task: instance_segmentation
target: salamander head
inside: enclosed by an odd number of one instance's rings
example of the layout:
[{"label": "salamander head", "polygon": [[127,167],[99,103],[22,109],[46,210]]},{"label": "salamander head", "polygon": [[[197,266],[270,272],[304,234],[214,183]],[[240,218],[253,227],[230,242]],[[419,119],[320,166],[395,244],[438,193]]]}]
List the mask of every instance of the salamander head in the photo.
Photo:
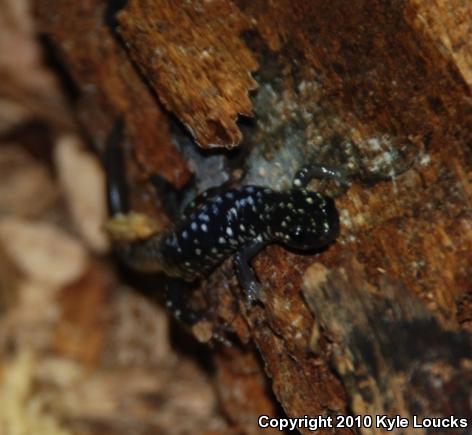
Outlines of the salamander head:
[{"label": "salamander head", "polygon": [[269,224],[271,236],[278,242],[291,248],[303,250],[314,250],[324,247],[335,239],[339,232],[339,216],[333,199],[327,196],[314,192],[303,189],[294,189],[282,196],[281,201],[272,209],[270,222]]}]

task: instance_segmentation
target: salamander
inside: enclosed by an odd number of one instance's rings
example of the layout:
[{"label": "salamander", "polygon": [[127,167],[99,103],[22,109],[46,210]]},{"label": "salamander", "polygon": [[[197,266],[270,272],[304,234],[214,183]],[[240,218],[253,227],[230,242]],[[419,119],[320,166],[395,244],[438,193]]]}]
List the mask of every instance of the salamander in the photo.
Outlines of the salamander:
[{"label": "salamander", "polygon": [[[308,190],[307,185],[312,178],[327,178],[342,182],[342,176],[335,170],[321,166],[309,165],[300,169],[295,176],[289,191],[277,191],[270,188],[252,185],[223,189],[211,189],[198,196],[186,209],[179,220],[170,228],[143,240],[138,240],[122,245],[119,249],[120,256],[129,267],[143,271],[162,272],[171,277],[175,277],[191,282],[206,276],[229,256],[233,256],[236,273],[249,301],[253,302],[261,298],[260,284],[248,262],[267,244],[276,243],[298,251],[314,251],[322,249],[334,241],[339,232],[339,216],[333,199],[326,195]],[[124,199],[117,181],[111,179],[108,190],[111,214],[127,213]]]}]

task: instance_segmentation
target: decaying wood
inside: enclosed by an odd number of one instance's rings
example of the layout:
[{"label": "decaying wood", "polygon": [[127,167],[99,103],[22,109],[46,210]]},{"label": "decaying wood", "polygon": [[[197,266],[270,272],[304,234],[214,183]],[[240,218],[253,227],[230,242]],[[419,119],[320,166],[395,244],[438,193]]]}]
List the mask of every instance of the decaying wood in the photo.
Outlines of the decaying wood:
[{"label": "decaying wood", "polygon": [[138,0],[131,1],[119,16],[120,32],[130,48],[130,53],[149,79],[166,108],[176,114],[192,133],[196,141],[204,147],[234,147],[241,141],[242,135],[236,123],[237,114],[251,116],[252,104],[248,94],[258,86],[250,73],[258,67],[254,56],[241,39],[241,33],[251,27],[248,20],[235,5],[227,1],[200,2],[196,4],[182,2]]},{"label": "decaying wood", "polygon": [[[215,349],[219,388],[232,392],[243,382],[240,395],[222,394],[223,407],[235,423],[249,432],[244,416],[268,408],[264,384],[247,379],[244,343],[254,340],[278,401],[289,416],[381,413],[432,416],[463,414],[470,417],[470,344],[461,329],[470,330],[472,213],[471,94],[472,12],[467,2],[418,1],[388,2],[372,0],[263,1],[155,2],[132,0],[118,15],[118,32],[113,32],[104,20],[106,2],[36,0],[42,30],[51,38],[80,92],[79,115],[94,141],[102,144],[115,116],[122,115],[128,128],[127,138],[136,153],[135,173],[158,173],[179,188],[188,181],[188,164],[200,179],[209,168],[187,157],[194,146],[182,132],[170,131],[168,115],[159,107],[158,100],[189,129],[201,146],[235,146],[244,130],[244,162],[224,157],[221,169],[229,179],[237,168],[241,183],[253,183],[286,188],[294,171],[305,162],[321,162],[346,168],[355,182],[337,201],[343,230],[336,244],[317,256],[299,256],[272,245],[257,257],[253,264],[267,294],[264,306],[245,307],[229,260],[200,286],[217,318],[234,330],[241,344],[234,344],[235,360],[225,358]],[[253,120],[239,127],[233,122],[237,114],[252,115]],[[138,176],[130,180],[136,187]],[[182,154],[171,143],[176,142]]]},{"label": "decaying wood", "polygon": [[[331,360],[348,392],[353,412],[358,415],[401,416],[412,422],[415,415],[420,423],[424,418],[453,416],[470,420],[472,415],[469,404],[470,384],[472,380],[471,352],[470,339],[467,334],[443,329],[435,318],[416,297],[409,293],[402,283],[393,281],[388,275],[379,281],[379,287],[372,286],[367,280],[361,265],[354,260],[348,260],[331,272],[317,262],[306,271],[304,283],[304,295],[317,320],[314,327],[312,349],[319,353],[317,338],[321,335],[329,337]],[[470,433],[470,428],[453,428],[449,431],[443,428],[442,433]],[[362,433],[385,433],[385,428],[363,428]],[[418,429],[409,426],[403,433],[417,433]]]}]

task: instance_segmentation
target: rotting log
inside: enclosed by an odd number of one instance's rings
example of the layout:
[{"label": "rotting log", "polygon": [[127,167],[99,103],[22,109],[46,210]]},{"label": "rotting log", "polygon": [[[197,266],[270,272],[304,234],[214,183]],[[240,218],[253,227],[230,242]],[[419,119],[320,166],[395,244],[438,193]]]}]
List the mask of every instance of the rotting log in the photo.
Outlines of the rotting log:
[{"label": "rotting log", "polygon": [[[472,167],[471,144],[472,11],[468,2],[298,0],[273,2],[245,1],[182,2],[131,0],[120,12],[104,2],[36,0],[40,28],[51,38],[80,92],[78,114],[95,142],[101,144],[115,116],[123,115],[128,126],[128,141],[134,152],[132,184],[135,204],[143,203],[136,186],[154,171],[178,187],[186,184],[189,165],[195,175],[195,190],[202,190],[210,173],[219,172],[214,182],[239,176],[238,182],[285,188],[298,167],[308,161],[346,167],[355,180],[350,189],[337,199],[343,226],[337,243],[318,256],[298,256],[273,245],[257,256],[253,264],[267,292],[266,305],[246,309],[228,260],[200,286],[220,321],[232,327],[241,342],[229,354],[216,348],[221,397],[232,419],[247,429],[243,418],[253,400],[235,400],[232,394],[245,374],[245,355],[250,340],[258,347],[277,398],[289,416],[379,413],[428,416],[471,415],[467,392],[471,388],[469,336],[472,314],[470,305]],[[237,156],[198,154],[188,135],[203,147],[232,148],[239,140],[243,151]],[[159,105],[157,98],[188,130],[170,130],[170,118]],[[250,122],[235,124],[237,114],[254,116]],[[262,385],[255,396],[264,397]],[[262,402],[251,410],[268,407]],[[453,394],[452,406],[444,401]]]}]

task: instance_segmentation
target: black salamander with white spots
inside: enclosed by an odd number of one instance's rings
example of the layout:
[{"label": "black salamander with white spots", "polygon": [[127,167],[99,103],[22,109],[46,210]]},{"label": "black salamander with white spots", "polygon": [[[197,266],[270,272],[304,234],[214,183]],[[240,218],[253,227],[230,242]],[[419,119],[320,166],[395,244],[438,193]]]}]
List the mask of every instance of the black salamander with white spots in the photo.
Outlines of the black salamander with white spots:
[{"label": "black salamander with white spots", "polygon": [[[339,231],[339,216],[333,199],[328,196],[306,189],[312,178],[333,180],[342,185],[347,186],[346,176],[334,169],[317,165],[308,165],[301,168],[295,176],[290,190],[282,192],[259,186],[245,186],[230,189],[214,188],[203,192],[186,209],[180,219],[171,228],[145,239],[115,244],[116,252],[128,266],[139,271],[162,272],[169,276],[191,282],[207,275],[228,257],[234,255],[235,270],[250,303],[261,299],[260,285],[249,263],[253,256],[268,244],[275,243],[300,251],[318,251],[334,241]],[[104,159],[107,175],[108,204],[112,216],[127,215],[129,210],[124,170],[123,149],[119,145],[123,138],[124,123],[118,120],[108,139]],[[182,311],[176,305],[186,305],[178,279],[167,286],[168,302],[174,309],[176,316],[183,320]],[[198,318],[198,314],[189,312],[186,323],[194,323]]]},{"label": "black salamander with white spots", "polygon": [[311,165],[302,168],[295,177],[292,188],[286,192],[275,191],[269,188],[249,185],[230,189],[217,193],[213,189],[203,193],[188,207],[179,221],[170,229],[147,239],[129,244],[121,253],[122,258],[133,268],[148,271],[161,271],[169,276],[181,278],[190,282],[206,276],[229,256],[234,255],[235,270],[250,302],[260,299],[260,285],[249,265],[251,258],[265,246],[272,243],[277,243],[296,250],[315,251],[325,247],[337,237],[339,230],[339,217],[333,198],[309,190],[305,187],[312,178],[325,178],[343,181],[339,172],[321,166]]}]

